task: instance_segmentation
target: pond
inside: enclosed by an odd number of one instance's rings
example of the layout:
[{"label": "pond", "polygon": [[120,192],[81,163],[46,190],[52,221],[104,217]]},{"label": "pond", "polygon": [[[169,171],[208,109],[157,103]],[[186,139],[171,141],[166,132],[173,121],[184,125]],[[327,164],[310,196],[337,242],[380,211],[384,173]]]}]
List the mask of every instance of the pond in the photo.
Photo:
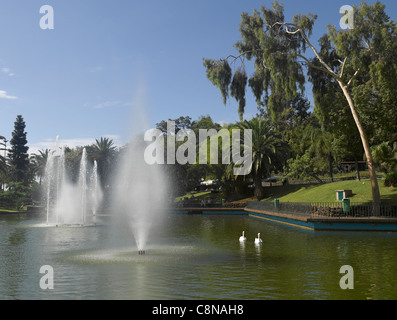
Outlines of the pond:
[{"label": "pond", "polygon": [[[139,255],[133,238],[126,230],[117,229],[109,217],[103,217],[96,227],[49,227],[37,221],[21,216],[0,216],[0,299],[58,299],[67,300],[71,299],[190,300],[223,299],[231,300],[326,299],[375,299],[397,299],[397,234],[391,233],[347,232],[311,232],[243,216],[224,216],[171,214],[166,213],[160,226],[151,231],[145,255]],[[342,276],[339,269],[345,265],[353,266],[354,273],[354,290],[342,290],[339,283]],[[45,273],[40,273],[41,266],[52,266],[54,289],[41,289],[40,282]],[[254,239],[260,232],[263,242],[260,246],[254,245]],[[248,240],[243,245],[238,241],[243,230]]]}]

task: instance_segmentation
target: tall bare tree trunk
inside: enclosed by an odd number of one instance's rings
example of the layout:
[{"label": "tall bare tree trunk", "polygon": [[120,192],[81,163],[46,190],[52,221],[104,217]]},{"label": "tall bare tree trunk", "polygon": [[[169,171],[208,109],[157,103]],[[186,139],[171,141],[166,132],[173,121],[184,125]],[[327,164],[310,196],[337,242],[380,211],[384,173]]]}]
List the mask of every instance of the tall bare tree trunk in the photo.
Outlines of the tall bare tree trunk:
[{"label": "tall bare tree trunk", "polygon": [[371,182],[372,193],[373,205],[373,214],[378,216],[379,211],[379,207],[381,200],[378,182],[375,168],[372,155],[367,137],[365,133],[361,123],[359,119],[352,99],[348,91],[347,86],[344,85],[342,81],[338,80],[338,82],[348,102],[354,119],[358,128],[363,145],[365,153],[367,160]]}]

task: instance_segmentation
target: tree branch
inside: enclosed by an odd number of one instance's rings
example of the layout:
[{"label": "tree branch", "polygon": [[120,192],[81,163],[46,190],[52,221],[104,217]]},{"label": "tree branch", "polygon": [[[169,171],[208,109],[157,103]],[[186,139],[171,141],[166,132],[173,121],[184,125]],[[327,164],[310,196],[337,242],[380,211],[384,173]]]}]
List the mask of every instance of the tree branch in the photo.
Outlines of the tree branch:
[{"label": "tree branch", "polygon": [[322,68],[318,66],[317,66],[310,62],[310,60],[304,56],[300,54],[297,54],[297,56],[305,60],[306,64],[313,68],[329,74],[333,77],[334,77],[334,74],[329,72],[330,71],[324,68]]},{"label": "tree branch", "polygon": [[251,53],[254,51],[252,50],[248,50],[250,51],[246,51],[242,53],[238,56],[237,57],[233,55],[230,55],[224,59],[220,59],[220,61],[226,61],[230,58],[233,58],[233,62],[232,63],[239,59],[240,59],[243,65],[244,65],[244,60],[241,58],[245,55],[249,53]]},{"label": "tree branch", "polygon": [[[324,61],[316,49],[311,43],[307,37],[303,29],[299,28],[297,25],[290,23],[285,23],[277,22],[272,26],[278,25],[287,27],[285,31],[289,34],[295,34],[299,32],[306,43],[312,50],[316,56],[319,61],[331,76],[338,80],[340,80],[340,78]],[[292,27],[296,29],[295,31],[289,31],[288,27]],[[309,60],[305,58],[304,58],[307,62]]]},{"label": "tree branch", "polygon": [[358,75],[360,71],[360,69],[358,69],[348,83],[347,82],[346,88],[348,89],[352,83]]},{"label": "tree branch", "polygon": [[341,61],[342,65],[340,75],[339,74],[340,79],[344,79],[343,78],[344,73],[347,60],[347,59],[346,57],[342,63]]}]

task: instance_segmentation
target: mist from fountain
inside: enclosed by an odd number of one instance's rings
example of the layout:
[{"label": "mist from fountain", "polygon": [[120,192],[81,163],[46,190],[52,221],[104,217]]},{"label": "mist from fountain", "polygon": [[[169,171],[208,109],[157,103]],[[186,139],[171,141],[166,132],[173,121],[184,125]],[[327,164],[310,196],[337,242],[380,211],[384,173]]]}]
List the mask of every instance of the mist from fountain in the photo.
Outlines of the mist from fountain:
[{"label": "mist from fountain", "polygon": [[90,179],[90,193],[91,197],[90,202],[91,206],[91,210],[94,217],[95,218],[97,214],[97,211],[101,203],[103,198],[103,194],[98,174],[98,165],[96,160],[94,160],[94,165]]},{"label": "mist from fountain", "polygon": [[[56,149],[49,153],[45,170],[44,183],[44,191],[46,207],[46,225],[87,225],[89,217],[93,217],[96,213],[102,201],[102,192],[97,171],[99,167],[95,163],[93,167],[90,171],[86,148],[83,149],[80,165],[78,181],[74,183],[69,179],[65,164],[65,149],[58,146],[59,141],[57,137]],[[86,214],[89,210],[92,214],[90,215]],[[87,177],[91,177],[88,184]]]},{"label": "mist from fountain", "polygon": [[120,226],[128,225],[130,230],[135,240],[137,248],[139,254],[144,254],[149,241],[152,237],[151,232],[160,225],[162,220],[166,201],[166,191],[167,185],[165,177],[162,170],[159,165],[148,165],[144,160],[144,151],[147,145],[143,140],[143,137],[138,137],[131,142],[123,152],[120,165],[114,182],[115,190],[113,207],[118,214]]}]

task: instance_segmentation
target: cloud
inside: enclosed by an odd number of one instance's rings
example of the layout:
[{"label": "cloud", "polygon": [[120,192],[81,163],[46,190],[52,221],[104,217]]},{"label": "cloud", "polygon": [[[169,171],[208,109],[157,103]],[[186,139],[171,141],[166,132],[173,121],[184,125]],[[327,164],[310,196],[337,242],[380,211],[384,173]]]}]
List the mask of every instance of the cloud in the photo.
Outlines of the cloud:
[{"label": "cloud", "polygon": [[103,67],[102,66],[99,66],[95,67],[89,70],[89,72],[94,73],[95,72],[99,72],[103,70]]},{"label": "cloud", "polygon": [[15,75],[13,72],[11,72],[10,68],[6,67],[4,67],[0,69],[0,71],[4,73],[9,75],[11,77]]},{"label": "cloud", "polygon": [[99,109],[115,107],[124,106],[130,106],[131,104],[132,103],[128,103],[121,101],[106,101],[104,102],[99,104],[93,107],[93,109]]},{"label": "cloud", "polygon": [[[31,154],[35,153],[37,154],[39,150],[43,150],[47,149],[54,150],[57,148],[66,147],[73,148],[85,146],[95,144],[96,138],[72,138],[70,139],[59,139],[59,142],[57,143],[56,139],[46,139],[43,141],[35,143],[29,145],[29,153]],[[121,141],[121,137],[119,135],[111,134],[105,134],[100,137],[105,137],[113,140],[114,145],[117,147],[121,147],[125,144]]]},{"label": "cloud", "polygon": [[6,91],[2,90],[0,90],[0,99],[5,99],[14,100],[19,98],[15,96],[12,96],[8,95]]}]

